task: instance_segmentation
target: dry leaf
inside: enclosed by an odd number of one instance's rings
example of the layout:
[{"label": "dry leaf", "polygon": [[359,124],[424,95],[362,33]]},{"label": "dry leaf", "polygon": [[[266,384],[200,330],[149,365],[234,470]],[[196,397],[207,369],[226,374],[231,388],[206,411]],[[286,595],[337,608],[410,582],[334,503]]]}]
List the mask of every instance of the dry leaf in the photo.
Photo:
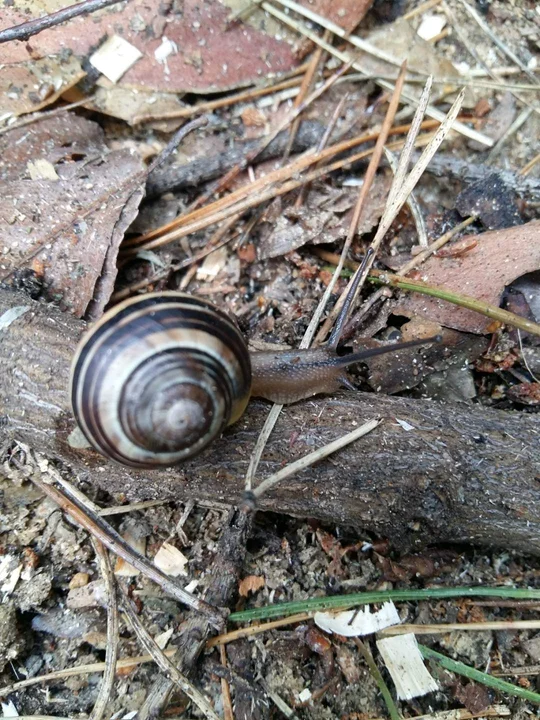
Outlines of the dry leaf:
[{"label": "dry leaf", "polygon": [[244,597],[248,596],[250,592],[255,593],[260,589],[265,586],[265,579],[262,577],[254,575],[250,575],[241,580],[239,584],[239,592],[240,596]]},{"label": "dry leaf", "polygon": [[[220,92],[257,81],[271,73],[285,72],[293,68],[297,63],[291,48],[285,41],[270,36],[240,22],[227,26],[229,10],[216,0],[186,0],[182,4],[182,12],[169,12],[159,0],[132,0],[132,2],[112,7],[101,13],[94,13],[91,18],[83,16],[41,32],[32,38],[32,51],[42,56],[50,56],[70,50],[76,58],[84,60],[105,38],[119,35],[142,53],[143,57],[122,76],[121,84],[125,87],[171,92]],[[0,45],[0,62],[12,67],[29,60],[27,44],[22,42]],[[6,28],[28,20],[24,0],[15,0],[12,6],[3,8],[0,20],[0,28]],[[163,34],[178,47],[178,53],[167,56],[167,65],[161,64],[154,53],[162,44]]]},{"label": "dry leaf", "polygon": [[[533,221],[523,225],[486,233],[476,236],[477,245],[464,256],[456,258],[430,257],[421,267],[421,279],[432,285],[442,287],[457,293],[463,293],[498,307],[504,287],[520,276],[537,270],[540,266],[540,221]],[[486,332],[492,320],[480,314],[437,299],[410,292],[401,298],[394,312],[422,316],[450,328],[480,334]]]},{"label": "dry leaf", "polygon": [[[127,150],[109,151],[102,139],[102,133],[96,124],[76,115],[68,114],[44,120],[31,126],[12,130],[0,136],[0,230],[1,242],[0,277],[24,268],[30,268],[40,273],[46,296],[62,302],[77,316],[99,317],[112,292],[117,271],[116,261],[119,244],[136,213],[144,192],[144,166],[140,158]],[[26,167],[29,160],[35,165],[51,165],[58,179],[31,179]]]}]

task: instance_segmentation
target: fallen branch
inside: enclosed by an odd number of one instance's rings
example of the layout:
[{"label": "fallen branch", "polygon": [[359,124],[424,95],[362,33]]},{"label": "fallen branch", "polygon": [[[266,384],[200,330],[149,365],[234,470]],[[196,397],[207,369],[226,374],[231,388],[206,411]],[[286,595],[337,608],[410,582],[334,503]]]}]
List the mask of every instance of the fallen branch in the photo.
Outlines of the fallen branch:
[{"label": "fallen branch", "polygon": [[[260,508],[368,529],[398,541],[402,548],[409,542],[453,541],[499,546],[540,555],[539,416],[530,414],[489,410],[478,406],[452,405],[352,392],[297,403],[284,413],[268,446],[267,459],[261,462],[261,478],[279,470],[282,466],[373,418],[382,416],[383,422],[373,433],[283,484],[260,499]],[[212,500],[233,503],[240,500],[251,447],[266,416],[267,404],[252,402],[246,415],[204,454],[177,468],[160,471],[134,472],[107,461],[92,450],[77,450],[69,446],[68,437],[75,426],[68,399],[69,364],[84,324],[49,305],[38,304],[18,293],[0,289],[0,391],[0,423],[4,436],[24,440],[36,449],[71,466],[80,477],[92,481],[112,492],[123,492],[129,499],[158,498]],[[398,419],[413,427],[405,431]]]}]

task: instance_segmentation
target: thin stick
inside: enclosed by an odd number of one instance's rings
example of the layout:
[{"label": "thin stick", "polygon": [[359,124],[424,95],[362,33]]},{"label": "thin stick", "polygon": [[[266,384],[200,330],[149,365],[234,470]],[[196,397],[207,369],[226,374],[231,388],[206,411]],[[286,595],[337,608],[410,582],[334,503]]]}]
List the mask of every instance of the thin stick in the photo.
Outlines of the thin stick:
[{"label": "thin stick", "polygon": [[189,697],[204,715],[212,720],[221,720],[214,710],[209,701],[177,668],[174,664],[162,651],[143,625],[136,613],[129,598],[122,588],[120,588],[123,596],[123,609],[139,641],[146,651],[151,655],[161,671]]},{"label": "thin stick", "polygon": [[140,115],[133,117],[133,124],[138,124],[150,121],[187,118],[197,115],[209,113],[217,109],[228,107],[235,104],[252,100],[284,90],[300,86],[299,74],[305,70],[305,64],[296,69],[293,77],[262,87],[256,87],[215,100],[205,102],[171,111],[153,114]]},{"label": "thin stick", "polygon": [[343,268],[343,264],[358,230],[358,224],[382,156],[383,150],[398,107],[405,77],[406,64],[403,64],[392,96],[383,123],[364,178],[364,182],[359,193],[345,242],[340,257],[340,261],[310,322],[306,334],[310,342],[318,327],[325,308]]},{"label": "thin stick", "polygon": [[[450,131],[453,123],[459,112],[464,96],[464,90],[462,90],[433,138],[423,152],[406,179],[399,185],[400,179],[399,166],[395,177],[393,185],[390,191],[388,202],[371,246],[376,254],[387,232],[408,196],[412,191],[432,158]],[[373,263],[373,257],[365,269],[361,271],[363,282],[367,277]],[[400,159],[400,165],[405,168],[408,163],[408,158],[403,159],[405,148]],[[410,132],[415,130],[414,122]],[[410,144],[410,153],[413,148]]]},{"label": "thin stick", "polygon": [[31,479],[40,489],[92,535],[116,555],[123,559],[159,585],[166,592],[180,602],[204,614],[219,628],[222,624],[221,611],[189,593],[174,579],[166,575],[158,568],[130,546],[108,523],[97,515],[92,513],[76,499],[67,497],[64,492],[33,475]]},{"label": "thin stick", "polygon": [[97,555],[107,591],[107,639],[105,668],[98,696],[88,720],[101,720],[106,710],[110,699],[114,684],[118,654],[119,622],[115,580],[107,552],[100,541],[92,538],[92,542]]},{"label": "thin stick", "polygon": [[210,648],[217,646],[225,645],[233,641],[247,637],[249,637],[282,627],[306,621],[312,618],[313,613],[301,613],[262,624],[252,625],[244,628],[240,628],[214,637],[208,640],[206,646]]},{"label": "thin stick", "polygon": [[[104,672],[107,666],[105,662],[98,662],[76,666],[37,676],[13,683],[13,684],[0,688],[0,698],[22,689],[49,681],[57,681],[62,679],[79,675],[86,675],[96,673]],[[142,655],[129,658],[122,658],[116,662],[115,673],[121,670],[133,668],[141,664],[153,662],[152,655]],[[172,649],[164,652],[169,656],[176,654],[176,649]]]},{"label": "thin stick", "polygon": [[196,118],[181,127],[172,137],[160,153],[156,156],[147,169],[147,175],[148,177],[166,161],[186,136],[195,130],[208,124],[208,117],[205,116]]},{"label": "thin stick", "polygon": [[317,99],[333,86],[339,77],[349,70],[353,61],[351,60],[346,62],[340,67],[325,81],[321,87],[317,88],[302,102],[291,110],[283,120],[275,127],[273,131],[263,138],[257,147],[252,150],[214,185],[209,188],[208,191],[198,198],[193,207],[197,207],[206,202],[214,193],[218,194],[228,187],[234,178],[252,162],[259,154],[263,152],[276,136],[285,129],[309,107]]},{"label": "thin stick", "polygon": [[[222,676],[221,682],[223,705],[224,720],[234,720],[234,715],[232,705],[232,701],[228,679]],[[225,646],[220,646],[220,659],[221,663],[224,667],[228,667],[227,656]]]},{"label": "thin stick", "polygon": [[417,15],[422,14],[439,4],[440,4],[441,0],[429,0],[416,7],[411,10],[403,15],[403,19],[407,20],[411,19]]},{"label": "thin stick", "polygon": [[[260,190],[266,189],[269,185],[288,180],[294,175],[311,166],[324,161],[366,142],[377,140],[380,132],[370,132],[337,143],[316,154],[305,154],[295,159],[286,166],[273,171],[253,182],[202,208],[190,211],[170,222],[150,232],[124,242],[124,248],[130,248],[134,246],[145,245],[150,241],[173,229],[186,225],[206,216],[207,214],[229,206]],[[392,128],[388,135],[401,135],[407,133],[410,128],[410,123]],[[432,121],[427,121],[422,124],[422,129],[428,130],[438,126],[438,122]]]},{"label": "thin stick", "polygon": [[462,623],[447,623],[423,625],[415,624],[404,624],[386,628],[380,631],[380,635],[389,636],[411,633],[423,635],[432,634],[443,634],[454,631],[470,631],[474,632],[483,631],[517,631],[527,629],[540,629],[540,620],[522,620],[520,621],[493,621]]},{"label": "thin stick", "polygon": [[[293,103],[293,108],[297,108],[302,104],[312,85],[314,77],[322,56],[324,49],[317,45],[305,73],[298,93]],[[286,147],[282,159],[282,165],[288,160],[300,123],[300,115],[292,122]],[[329,39],[329,36],[324,39]]]},{"label": "thin stick", "polygon": [[16,40],[26,40],[44,30],[70,20],[78,16],[89,14],[96,11],[119,3],[122,0],[84,0],[83,2],[69,6],[55,12],[0,31],[0,43]]},{"label": "thin stick", "polygon": [[81,100],[55,108],[51,110],[35,113],[18,122],[6,126],[0,129],[0,135],[25,126],[47,119],[61,115],[70,110],[74,109],[94,100],[96,96],[90,96]]},{"label": "thin stick", "polygon": [[[414,221],[416,228],[418,240],[418,246],[426,248],[430,245],[429,244],[424,218],[418,202],[413,191],[409,196],[406,201]],[[395,156],[388,148],[384,148],[385,156],[392,171],[395,174],[398,168],[398,162]]]},{"label": "thin stick", "polygon": [[390,273],[371,270],[370,282],[387,285],[428,295],[477,312],[489,318],[520,329],[540,337],[540,325],[527,319],[467,295],[456,293],[443,287],[433,286],[418,280],[414,280]]},{"label": "thin stick", "polygon": [[522,110],[522,111],[512,123],[510,126],[490,151],[486,159],[486,164],[492,163],[501,152],[508,141],[525,123],[529,118],[533,111],[533,107],[528,106]]},{"label": "thin stick", "polygon": [[[425,109],[428,103],[431,86],[431,78],[428,78],[402,150],[395,175],[389,192],[388,198],[380,226],[385,222],[385,218],[397,188],[402,184],[420,127]],[[377,241],[378,232],[371,245],[371,253],[366,256],[367,260],[358,271],[359,278],[352,277],[351,283],[355,283],[357,287],[355,297],[357,296],[374,261],[375,256],[383,236]],[[346,289],[341,295],[333,310],[319,331],[317,338],[319,342],[326,336],[335,317],[344,304],[348,290]],[[341,273],[353,239],[349,232],[340,255],[338,263],[329,286],[332,291]],[[377,156],[373,153],[366,175],[362,189],[363,191],[369,178],[370,187],[382,155],[386,138],[385,136],[378,149]],[[396,84],[395,89],[401,94],[404,78],[403,74]],[[367,195],[361,193],[358,199],[359,204]],[[356,232],[357,224],[353,226]],[[384,134],[382,130],[380,137]]]},{"label": "thin stick", "polygon": [[351,443],[372,431],[380,424],[381,419],[374,419],[365,423],[359,428],[343,436],[290,464],[278,472],[265,479],[254,489],[253,493],[257,499],[279,483]]},{"label": "thin stick", "polygon": [[143,501],[119,506],[108,507],[99,509],[98,514],[101,516],[105,516],[128,513],[166,504],[170,502],[170,500],[151,500],[147,501]]},{"label": "thin stick", "polygon": [[[348,99],[349,95],[345,93],[336,106],[325,131],[316,150],[316,154],[320,155],[327,145],[333,132],[344,106]],[[302,206],[304,199],[310,188],[310,183],[306,183],[301,188],[295,203],[296,210]],[[316,163],[313,169],[317,169],[320,167],[320,163]]]}]

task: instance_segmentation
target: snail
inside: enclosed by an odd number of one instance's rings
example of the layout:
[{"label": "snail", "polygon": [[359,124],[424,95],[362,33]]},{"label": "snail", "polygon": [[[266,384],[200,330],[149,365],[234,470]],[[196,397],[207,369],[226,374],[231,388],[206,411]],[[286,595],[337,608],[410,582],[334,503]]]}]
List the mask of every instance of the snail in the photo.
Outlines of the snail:
[{"label": "snail", "polygon": [[364,350],[343,356],[338,355],[337,347],[357,285],[354,281],[327,344],[314,349],[250,353],[238,326],[229,315],[206,300],[178,292],[151,293],[126,300],[105,313],[83,338],[73,359],[71,375],[71,397],[74,416],[87,441],[102,454],[122,464],[141,469],[175,465],[199,453],[228,426],[241,417],[252,395],[287,404],[321,393],[332,393],[342,385],[355,389],[345,373],[348,366],[372,356],[437,341],[439,337],[400,343]]}]

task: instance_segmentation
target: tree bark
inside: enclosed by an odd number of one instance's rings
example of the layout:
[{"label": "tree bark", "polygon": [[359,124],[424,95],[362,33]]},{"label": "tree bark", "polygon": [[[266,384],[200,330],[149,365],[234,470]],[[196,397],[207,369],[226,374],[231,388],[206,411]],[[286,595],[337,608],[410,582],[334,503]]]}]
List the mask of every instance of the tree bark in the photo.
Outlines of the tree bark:
[{"label": "tree bark", "polygon": [[[267,475],[372,418],[381,417],[384,421],[373,433],[281,485],[259,501],[260,508],[367,529],[390,538],[401,546],[417,542],[452,541],[502,547],[540,554],[540,417],[534,414],[488,410],[479,406],[451,405],[370,394],[349,392],[302,402],[285,409],[264,455],[259,474]],[[132,471],[107,461],[92,450],[74,450],[66,441],[74,426],[68,398],[69,363],[85,324],[48,305],[39,304],[16,292],[0,290],[0,432],[6,439],[15,438],[70,466],[82,479],[89,480],[114,493],[124,493],[130,500],[150,498],[195,499],[234,503],[240,499],[251,451],[269,408],[264,402],[251,402],[246,415],[204,454],[176,468],[157,471]],[[396,420],[406,421],[413,429],[407,429]]]}]

